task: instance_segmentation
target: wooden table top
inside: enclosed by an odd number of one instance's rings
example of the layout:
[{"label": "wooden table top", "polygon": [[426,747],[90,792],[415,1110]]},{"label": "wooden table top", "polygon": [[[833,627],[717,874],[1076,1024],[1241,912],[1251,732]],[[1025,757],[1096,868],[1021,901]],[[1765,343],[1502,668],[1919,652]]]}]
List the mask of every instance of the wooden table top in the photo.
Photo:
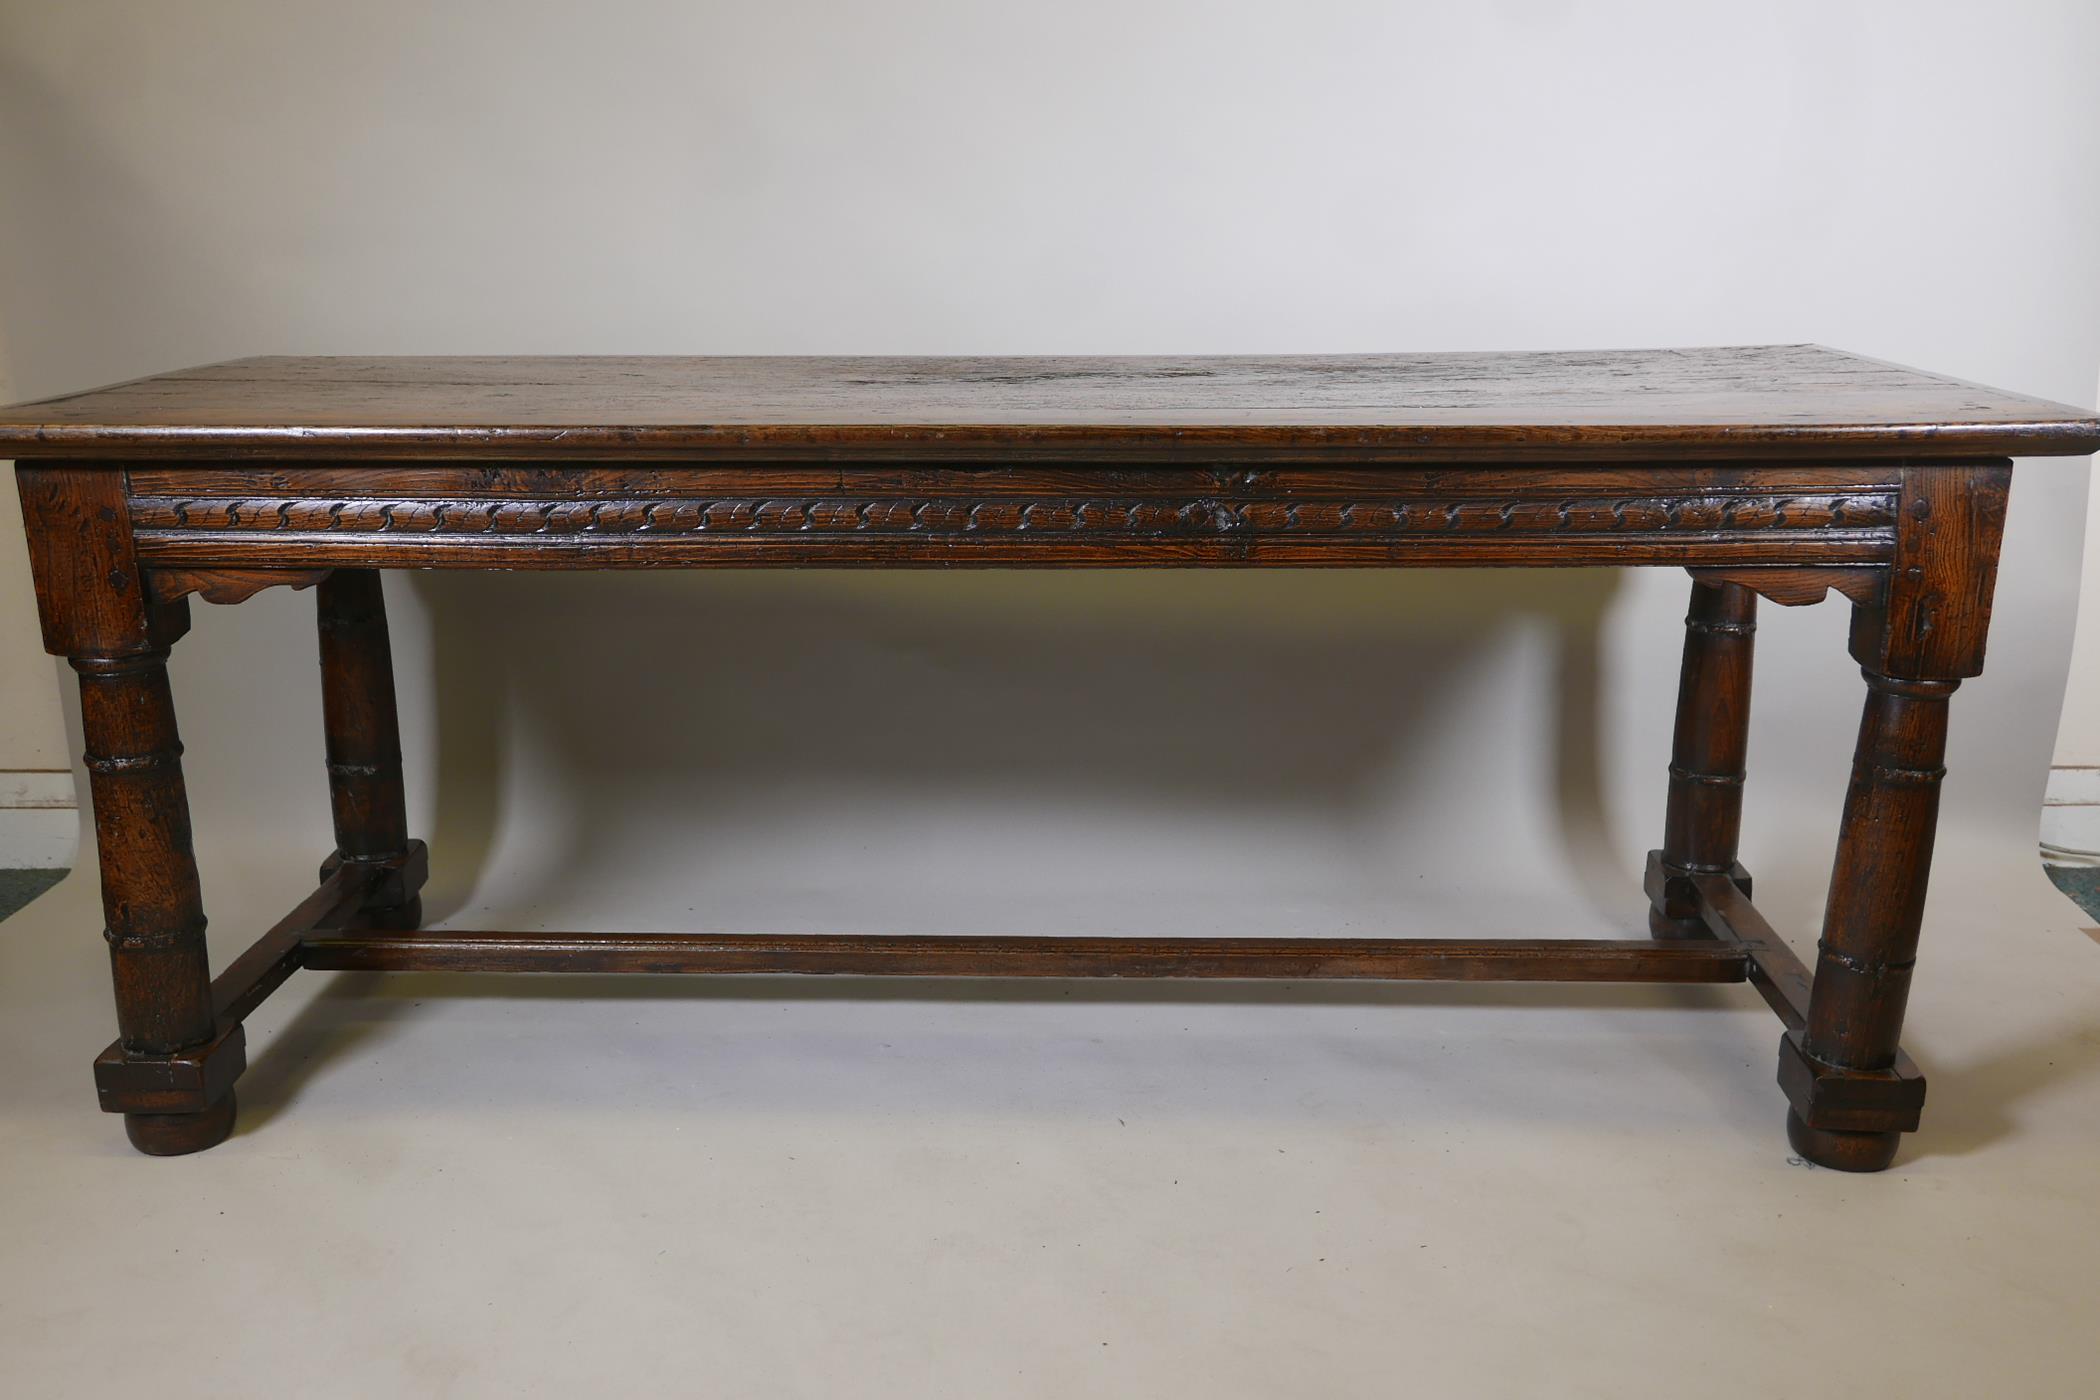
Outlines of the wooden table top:
[{"label": "wooden table top", "polygon": [[0,410],[0,454],[29,458],[362,460],[483,459],[563,461],[661,457],[1043,457],[1184,460],[1195,458],[1681,459],[1726,457],[2075,455],[2100,448],[2100,417],[2076,408],[1813,345],[1631,351],[1198,357],[269,357],[227,361]]}]

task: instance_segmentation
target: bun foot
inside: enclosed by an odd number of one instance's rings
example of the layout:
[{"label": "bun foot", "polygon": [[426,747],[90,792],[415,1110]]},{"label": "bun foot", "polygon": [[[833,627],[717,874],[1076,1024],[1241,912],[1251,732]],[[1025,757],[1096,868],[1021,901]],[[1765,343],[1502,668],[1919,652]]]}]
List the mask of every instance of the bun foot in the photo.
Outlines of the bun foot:
[{"label": "bun foot", "polygon": [[230,1089],[220,1100],[201,1112],[190,1114],[125,1114],[126,1134],[135,1149],[147,1155],[170,1156],[199,1152],[218,1145],[230,1135],[236,1119],[236,1098]]},{"label": "bun foot", "polygon": [[1787,1124],[1788,1140],[1799,1156],[1822,1167],[1849,1172],[1879,1172],[1891,1165],[1903,1134],[1896,1132],[1852,1132],[1811,1128],[1794,1111],[1789,1110]]}]

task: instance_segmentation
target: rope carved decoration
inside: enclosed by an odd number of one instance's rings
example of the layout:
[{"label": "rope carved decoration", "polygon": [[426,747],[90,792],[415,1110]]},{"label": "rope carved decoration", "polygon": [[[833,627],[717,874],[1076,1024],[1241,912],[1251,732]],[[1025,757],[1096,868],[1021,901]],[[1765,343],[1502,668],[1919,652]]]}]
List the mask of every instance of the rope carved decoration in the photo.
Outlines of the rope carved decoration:
[{"label": "rope carved decoration", "polygon": [[1530,501],[1399,498],[1359,501],[1202,498],[930,498],[772,497],[557,500],[135,497],[130,504],[139,532],[260,532],[461,536],[771,534],[1067,534],[1205,536],[1250,534],[1421,535],[1561,534],[1894,528],[1897,507],[1892,492],[1551,498]]}]

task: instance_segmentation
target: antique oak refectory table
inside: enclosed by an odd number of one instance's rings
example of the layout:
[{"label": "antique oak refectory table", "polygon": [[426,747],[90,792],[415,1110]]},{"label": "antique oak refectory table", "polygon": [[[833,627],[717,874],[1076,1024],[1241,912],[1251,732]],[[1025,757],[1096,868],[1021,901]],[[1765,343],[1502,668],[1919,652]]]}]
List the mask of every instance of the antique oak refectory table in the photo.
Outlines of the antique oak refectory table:
[{"label": "antique oak refectory table", "polygon": [[[1981,667],[2013,456],[2088,453],[2100,445],[2100,420],[2084,411],[1817,346],[1635,352],[1196,358],[258,358],[196,368],[0,411],[0,457],[15,456],[45,643],[77,671],[119,1035],[93,1064],[100,1101],[148,1154],[204,1150],[231,1132],[247,1016],[297,969],[1751,983],[1784,1023],[1778,1070],[1795,1150],[1828,1167],[1880,1170],[1919,1119],[1925,1083],[1898,1046],[1934,838],[1949,696]],[[426,852],[407,832],[389,643],[378,570],[761,567],[1375,567],[1426,566],[1681,566],[1692,576],[1662,843],[1646,866],[1649,937],[1620,940],[646,934],[420,931]],[[189,625],[188,595],[229,605],[276,585],[316,588],[327,775],[336,839],[313,894],[212,976],[166,659]],[[1866,677],[1865,704],[1813,974],[1758,913],[1738,853],[1756,599],[1807,605],[1835,591],[1853,604],[1850,650]]]}]

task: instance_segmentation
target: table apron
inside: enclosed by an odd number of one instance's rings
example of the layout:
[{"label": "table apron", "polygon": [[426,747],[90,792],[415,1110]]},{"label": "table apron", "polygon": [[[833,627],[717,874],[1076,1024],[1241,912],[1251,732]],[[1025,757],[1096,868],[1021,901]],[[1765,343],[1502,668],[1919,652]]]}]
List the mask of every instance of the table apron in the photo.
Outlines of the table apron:
[{"label": "table apron", "polygon": [[1895,553],[1900,463],[1528,469],[1465,467],[1312,468],[893,467],[862,464],[636,467],[142,468],[129,472],[127,502],[141,563],[182,568],[434,567],[532,569],[752,566],[1142,566],[1617,565],[1854,566],[1886,564]]}]

